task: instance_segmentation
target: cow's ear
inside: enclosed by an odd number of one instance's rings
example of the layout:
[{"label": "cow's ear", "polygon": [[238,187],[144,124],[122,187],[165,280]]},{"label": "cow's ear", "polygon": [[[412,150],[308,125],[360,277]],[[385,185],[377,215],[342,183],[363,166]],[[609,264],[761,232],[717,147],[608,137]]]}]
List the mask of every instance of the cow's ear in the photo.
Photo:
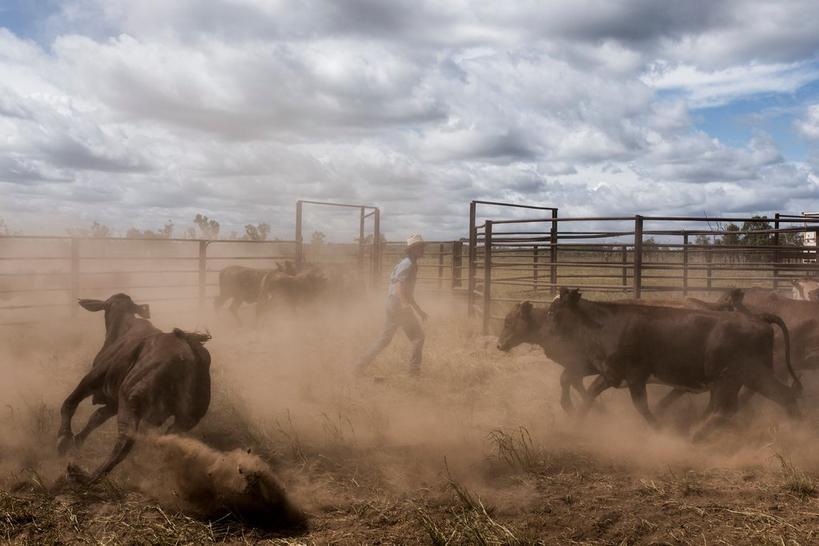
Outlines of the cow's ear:
[{"label": "cow's ear", "polygon": [[96,312],[101,311],[105,309],[105,302],[100,300],[92,299],[79,299],[78,302],[80,306],[87,310],[92,312]]},{"label": "cow's ear", "polygon": [[151,318],[150,312],[150,308],[148,304],[144,304],[138,305],[136,307],[135,313],[143,318],[147,319]]},{"label": "cow's ear", "polygon": [[742,289],[738,288],[734,288],[736,289],[731,290],[731,300],[734,305],[741,304],[743,301],[745,293]]},{"label": "cow's ear", "polygon": [[533,308],[531,302],[527,301],[523,301],[520,305],[521,314],[525,317],[529,317]]},{"label": "cow's ear", "polygon": [[561,287],[559,292],[559,296],[561,300],[569,299],[568,298],[570,293],[569,289],[565,287]]}]

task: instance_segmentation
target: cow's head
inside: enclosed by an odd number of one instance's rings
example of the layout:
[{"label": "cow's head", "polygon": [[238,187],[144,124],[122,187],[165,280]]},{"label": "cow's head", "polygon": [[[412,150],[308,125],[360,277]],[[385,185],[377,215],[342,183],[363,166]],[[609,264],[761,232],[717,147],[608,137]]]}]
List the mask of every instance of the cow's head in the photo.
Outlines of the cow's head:
[{"label": "cow's head", "polygon": [[545,327],[546,333],[561,336],[567,336],[578,333],[586,329],[597,330],[602,326],[588,315],[581,305],[581,294],[579,289],[562,288],[559,295],[552,303],[549,308]]},{"label": "cow's head", "polygon": [[146,319],[150,319],[150,309],[148,304],[140,305],[134,303],[130,296],[122,293],[118,293],[110,297],[106,300],[86,299],[80,299],[79,304],[85,309],[92,312],[105,311],[107,317],[111,316],[130,315],[136,314]]},{"label": "cow's head", "polygon": [[725,292],[718,300],[714,306],[714,309],[731,311],[742,307],[745,294],[744,290],[736,287]]},{"label": "cow's head", "polygon": [[518,345],[532,341],[538,330],[539,326],[535,318],[532,303],[525,301],[514,306],[507,314],[504,320],[504,326],[498,340],[497,348],[502,351],[507,352]]}]

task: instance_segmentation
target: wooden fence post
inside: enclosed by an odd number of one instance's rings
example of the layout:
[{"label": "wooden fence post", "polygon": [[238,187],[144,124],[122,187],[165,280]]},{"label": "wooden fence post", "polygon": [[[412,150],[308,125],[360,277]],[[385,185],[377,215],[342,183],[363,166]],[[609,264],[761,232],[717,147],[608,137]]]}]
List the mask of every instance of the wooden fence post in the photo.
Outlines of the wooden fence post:
[{"label": "wooden fence post", "polygon": [[538,292],[539,286],[539,245],[533,245],[533,290]]},{"label": "wooden fence post", "polygon": [[296,229],[295,233],[296,251],[296,268],[300,270],[303,262],[303,241],[302,224],[303,202],[299,200],[296,204]]},{"label": "wooden fence post", "polygon": [[492,261],[492,222],[487,220],[485,224],[484,243],[484,276],[483,299],[483,326],[482,330],[484,335],[489,333],[491,314],[491,283]]},{"label": "wooden fence post", "polygon": [[438,288],[441,289],[443,284],[444,262],[444,243],[439,243],[438,266]]},{"label": "wooden fence post", "polygon": [[468,278],[467,280],[468,316],[474,316],[475,308],[476,268],[477,246],[476,215],[476,204],[474,201],[470,203],[469,216],[469,225],[468,272]]},{"label": "wooden fence post", "polygon": [[77,302],[79,298],[79,269],[80,265],[79,240],[72,236],[70,244],[70,283],[71,305],[71,309],[70,313],[72,317],[77,316],[78,307]]},{"label": "wooden fence post", "polygon": [[774,227],[775,231],[774,238],[774,246],[778,247],[774,251],[773,279],[772,281],[773,289],[778,290],[778,279],[779,273],[778,266],[780,259],[780,254],[779,250],[780,242],[780,235],[779,231],[780,227],[780,213],[776,213],[775,216]]},{"label": "wooden fence post", "polygon": [[199,307],[201,313],[204,309],[206,294],[207,268],[206,270],[207,250],[208,241],[204,240],[199,240],[198,257],[198,289]]},{"label": "wooden fence post", "polygon": [[642,265],[643,243],[643,217],[637,214],[635,217],[634,242],[634,255],[633,278],[633,283],[634,297],[638,299],[641,298],[642,280]]},{"label": "wooden fence post", "polygon": [[380,209],[374,209],[373,234],[372,261],[372,279],[373,277],[372,287],[378,287],[381,283],[382,259],[382,250],[380,224]]},{"label": "wooden fence post", "polygon": [[452,260],[451,264],[452,270],[452,287],[453,289],[461,287],[462,283],[461,279],[462,271],[462,257],[463,241],[453,241],[452,246]]},{"label": "wooden fence post", "polygon": [[553,297],[557,293],[558,271],[557,266],[558,254],[558,250],[557,246],[558,242],[558,224],[557,220],[558,214],[558,210],[554,209],[552,211],[552,218],[550,234],[550,260],[551,264],[550,275],[550,283],[551,287],[550,292]]},{"label": "wooden fence post", "polygon": [[707,279],[706,280],[706,287],[711,290],[712,286],[712,266],[713,256],[711,248],[707,248],[705,257],[706,263],[706,270],[707,268],[706,275]]},{"label": "wooden fence post", "polygon": [[688,247],[689,243],[689,237],[688,233],[684,231],[683,234],[683,247],[682,251],[683,271],[683,292],[684,296],[688,296],[688,277],[689,269],[688,271],[689,257]]},{"label": "wooden fence post", "polygon": [[627,267],[628,263],[628,247],[625,243],[622,247],[622,254],[621,258],[622,264],[622,284],[624,292],[628,290],[628,281],[627,283],[628,275]]},{"label": "wooden fence post", "polygon": [[360,274],[364,275],[363,274],[364,264],[364,257],[365,241],[364,243],[365,231],[366,210],[364,207],[360,207],[359,230],[359,250],[358,248],[359,266]]}]

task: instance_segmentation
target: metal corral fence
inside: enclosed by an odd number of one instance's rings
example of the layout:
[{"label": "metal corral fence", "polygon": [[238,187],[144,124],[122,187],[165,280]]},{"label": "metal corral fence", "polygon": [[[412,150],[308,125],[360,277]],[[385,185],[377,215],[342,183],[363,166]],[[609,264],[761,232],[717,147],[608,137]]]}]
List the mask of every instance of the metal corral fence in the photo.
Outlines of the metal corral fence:
[{"label": "metal corral fence", "polygon": [[[598,297],[640,297],[656,293],[684,295],[723,290],[730,287],[764,286],[782,290],[791,288],[790,279],[817,275],[817,247],[804,243],[805,234],[819,232],[819,219],[796,215],[777,214],[769,220],[746,217],[668,217],[650,216],[561,218],[554,208],[550,217],[492,220],[475,226],[474,202],[470,211],[471,224],[469,252],[468,297],[470,313],[481,315],[484,333],[489,333],[492,322],[504,318],[500,313],[510,304],[526,299],[538,303],[548,303],[559,287],[579,288]],[[772,229],[755,229],[739,232],[727,232],[719,226],[729,223],[770,223]],[[796,243],[795,233],[802,238]]]},{"label": "metal corral fence", "polygon": [[45,317],[57,319],[74,316],[78,310],[77,298],[105,298],[116,292],[127,292],[135,298],[154,303],[201,304],[216,294],[218,283],[218,272],[227,265],[238,264],[254,267],[274,267],[275,263],[296,257],[295,241],[253,241],[169,239],[94,238],[29,236],[8,236],[0,238],[0,325],[21,324],[40,321]]},{"label": "metal corral fence", "polygon": [[[180,239],[86,238],[50,236],[0,236],[0,325],[19,325],[75,317],[79,308],[76,302],[78,298],[106,298],[117,292],[126,292],[137,300],[155,304],[189,305],[195,308],[213,300],[218,292],[218,272],[231,264],[260,268],[272,268],[286,260],[306,262],[324,267],[329,275],[338,275],[340,268],[363,286],[380,287],[404,251],[405,243],[383,242],[378,248],[370,244],[348,243],[301,244],[297,241],[200,240]],[[419,288],[423,290],[447,290],[461,285],[463,242],[429,242],[427,255],[420,263]]]}]

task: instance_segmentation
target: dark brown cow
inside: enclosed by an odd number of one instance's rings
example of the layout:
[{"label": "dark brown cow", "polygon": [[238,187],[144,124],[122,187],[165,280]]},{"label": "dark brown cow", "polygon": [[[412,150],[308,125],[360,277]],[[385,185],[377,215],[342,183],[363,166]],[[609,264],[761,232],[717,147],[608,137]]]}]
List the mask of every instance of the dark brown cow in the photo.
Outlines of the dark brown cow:
[{"label": "dark brown cow", "polygon": [[529,335],[555,359],[566,359],[573,365],[578,362],[591,366],[600,373],[589,389],[585,412],[596,397],[608,388],[626,383],[636,407],[649,423],[656,424],[656,419],[649,409],[646,394],[646,384],[650,378],[678,389],[697,391],[708,389],[712,393],[708,411],[715,413],[694,437],[701,438],[736,412],[738,391],[745,386],[779,403],[793,419],[801,416],[795,399],[801,386],[793,373],[794,386],[790,388],[777,381],[772,371],[773,333],[769,323],[757,317],[742,314],[582,300],[579,291],[562,290],[560,295],[540,317],[533,316],[531,305],[520,304],[517,311],[536,333]]},{"label": "dark brown cow", "polygon": [[268,275],[263,282],[262,292],[257,309],[259,313],[267,313],[275,303],[283,303],[289,305],[302,305],[317,298],[325,289],[327,280],[322,271],[313,266],[307,266],[301,271],[292,275],[279,273]]},{"label": "dark brown cow", "polygon": [[[104,344],[94,360],[92,368],[63,403],[61,410],[61,424],[58,435],[58,450],[62,455],[73,445],[81,445],[90,432],[112,417],[117,415],[118,439],[108,459],[90,476],[74,465],[69,465],[69,474],[79,481],[92,483],[108,473],[128,455],[142,423],[157,427],[174,417],[170,432],[186,432],[195,426],[206,413],[210,402],[210,354],[201,343],[210,339],[209,335],[187,333],[177,329],[170,333],[163,333],[149,322],[150,313],[147,305],[136,305],[127,294],[117,294],[105,300],[79,300],[81,307],[93,312],[104,311],[106,331]],[[79,403],[90,395],[93,404],[102,406],[93,413],[84,429],[74,437],[70,423]]]},{"label": "dark brown cow", "polygon": [[[588,376],[597,376],[600,372],[595,366],[593,360],[577,353],[573,348],[553,340],[545,346],[542,333],[548,309],[544,308],[537,309],[529,302],[523,302],[514,307],[506,316],[503,330],[499,337],[497,347],[501,351],[507,352],[518,345],[525,343],[540,345],[549,359],[563,367],[560,377],[561,394],[560,405],[567,414],[574,414],[574,408],[571,395],[571,388],[575,389],[585,403],[591,400],[582,380]],[[704,392],[705,389],[682,389],[674,388],[657,404],[656,412],[661,413],[684,394],[691,392]],[[636,305],[661,305],[657,300],[626,300]],[[669,301],[665,303],[675,306],[682,306],[682,301]]]},{"label": "dark brown cow", "polygon": [[316,297],[324,289],[326,281],[323,273],[315,265],[305,264],[297,269],[290,260],[278,265],[275,269],[257,269],[240,266],[229,266],[220,271],[219,280],[220,292],[214,302],[215,309],[219,309],[228,299],[233,299],[229,308],[236,319],[241,325],[238,309],[243,303],[256,304],[256,313],[257,319],[263,314],[271,309],[274,302],[283,302],[289,304],[300,304]]},{"label": "dark brown cow", "polygon": [[[750,288],[746,289],[729,289],[714,303],[705,302],[692,298],[688,298],[688,303],[703,308],[726,311],[739,311],[759,315],[771,314],[782,318],[790,333],[791,358],[795,369],[819,369],[819,302],[794,300],[786,297],[774,290],[761,288]],[[784,344],[778,334],[776,348],[775,368],[779,376],[783,377],[787,372],[784,362]]]},{"label": "dark brown cow", "polygon": [[787,329],[779,322],[785,332],[786,362],[794,383],[791,389],[777,381],[772,371],[773,351],[773,334],[768,317],[673,308],[651,307],[582,301],[578,290],[562,292],[561,297],[550,306],[546,329],[551,337],[556,337],[592,360],[601,373],[588,391],[592,400],[605,389],[626,382],[636,407],[650,423],[656,422],[647,405],[645,386],[649,378],[682,389],[696,390],[708,387],[711,393],[709,408],[715,414],[697,434],[701,437],[735,413],[738,393],[743,386],[760,393],[778,403],[794,418],[800,415],[796,401],[802,386],[790,366]]}]

